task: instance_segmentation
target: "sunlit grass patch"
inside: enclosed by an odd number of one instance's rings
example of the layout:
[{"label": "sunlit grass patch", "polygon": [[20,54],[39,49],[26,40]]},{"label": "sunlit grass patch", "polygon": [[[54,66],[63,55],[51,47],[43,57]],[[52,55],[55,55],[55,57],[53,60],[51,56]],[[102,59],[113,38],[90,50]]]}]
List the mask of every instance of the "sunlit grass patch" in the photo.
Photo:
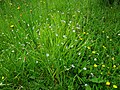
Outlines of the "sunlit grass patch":
[{"label": "sunlit grass patch", "polygon": [[97,90],[102,89],[115,89],[115,88],[119,89],[120,73],[120,68],[119,64],[120,58],[120,49],[119,47],[120,43],[119,39],[120,39],[119,35],[120,31],[119,23],[119,9],[115,8],[116,7],[108,8],[109,7],[103,8],[99,7],[99,4],[96,3],[97,0],[89,0],[91,1],[85,0],[81,1],[77,0],[42,0],[39,1],[35,0],[30,1],[28,0],[15,1],[7,0],[3,2],[0,1],[0,33],[0,68],[0,89],[44,89],[48,90],[48,89],[52,90],[57,89],[63,90],[74,89],[84,89],[88,90],[93,89]]}]

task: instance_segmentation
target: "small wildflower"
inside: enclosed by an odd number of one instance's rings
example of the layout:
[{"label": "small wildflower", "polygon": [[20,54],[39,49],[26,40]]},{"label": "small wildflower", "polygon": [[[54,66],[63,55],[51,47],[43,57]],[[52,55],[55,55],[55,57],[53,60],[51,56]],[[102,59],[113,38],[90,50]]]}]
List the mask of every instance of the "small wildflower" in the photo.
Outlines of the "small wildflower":
[{"label": "small wildflower", "polygon": [[81,55],[80,51],[78,54],[79,55]]},{"label": "small wildflower", "polygon": [[94,64],[94,67],[97,67],[97,64]]},{"label": "small wildflower", "polygon": [[90,49],[92,48],[88,46],[87,48]]},{"label": "small wildflower", "polygon": [[12,50],[13,53],[16,51]]},{"label": "small wildflower", "polygon": [[91,73],[91,76],[94,77],[94,75],[95,74]]},{"label": "small wildflower", "polygon": [[112,39],[109,40],[112,41]]},{"label": "small wildflower", "polygon": [[92,51],[93,54],[97,53],[95,52],[97,51]]},{"label": "small wildflower", "polygon": [[12,28],[15,26],[13,25],[9,26]]},{"label": "small wildflower", "polygon": [[0,86],[3,84],[1,81]]},{"label": "small wildflower", "polygon": [[88,86],[88,84],[85,84],[85,86]]},{"label": "small wildflower", "polygon": [[102,31],[103,34],[105,31]]},{"label": "small wildflower", "polygon": [[106,85],[109,86],[110,84],[109,80],[108,82],[107,80]]},{"label": "small wildflower", "polygon": [[106,48],[103,44],[103,48],[106,49]]},{"label": "small wildflower", "polygon": [[55,34],[56,38],[58,35],[59,34]]},{"label": "small wildflower", "polygon": [[83,38],[80,38],[80,40],[83,40]]},{"label": "small wildflower", "polygon": [[116,68],[116,65],[113,65],[113,68]]},{"label": "small wildflower", "polygon": [[86,32],[83,32],[83,34],[86,34]]},{"label": "small wildflower", "polygon": [[23,86],[19,86],[22,88],[23,88]]},{"label": "small wildflower", "polygon": [[2,76],[2,81],[4,78],[4,76]]},{"label": "small wildflower", "polygon": [[67,36],[65,35],[63,35],[63,38],[67,38]]},{"label": "small wildflower", "polygon": [[61,22],[66,23],[66,21],[65,20],[61,20]]},{"label": "small wildflower", "polygon": [[46,57],[49,57],[49,54],[47,52]]},{"label": "small wildflower", "polygon": [[97,61],[96,57],[95,59],[94,57],[94,61]]},{"label": "small wildflower", "polygon": [[102,66],[103,67],[105,67],[104,63]]},{"label": "small wildflower", "polygon": [[114,57],[112,57],[112,60],[114,60]]},{"label": "small wildflower", "polygon": [[29,11],[32,12],[32,10]]},{"label": "small wildflower", "polygon": [[113,88],[117,88],[117,85],[113,85]]},{"label": "small wildflower", "polygon": [[38,63],[38,61],[35,62]]},{"label": "small wildflower", "polygon": [[84,66],[83,70],[87,70],[86,66],[85,68]]},{"label": "small wildflower", "polygon": [[120,36],[120,34],[117,35]]},{"label": "small wildflower", "polygon": [[109,38],[109,36],[106,37]]},{"label": "small wildflower", "polygon": [[74,68],[75,67],[73,64],[70,66]]},{"label": "small wildflower", "polygon": [[75,32],[75,30],[72,31]]},{"label": "small wildflower", "polygon": [[20,10],[20,6],[18,6],[17,9]]},{"label": "small wildflower", "polygon": [[109,57],[109,55],[106,56]]}]

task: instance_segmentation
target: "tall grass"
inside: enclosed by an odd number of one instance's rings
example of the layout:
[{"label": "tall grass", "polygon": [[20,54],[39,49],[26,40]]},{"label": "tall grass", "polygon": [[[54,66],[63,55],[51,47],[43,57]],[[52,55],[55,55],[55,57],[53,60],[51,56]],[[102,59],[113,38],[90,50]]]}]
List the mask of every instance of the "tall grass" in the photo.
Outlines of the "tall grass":
[{"label": "tall grass", "polygon": [[120,27],[119,25],[120,21],[120,17],[119,6],[112,6],[108,7],[104,6],[104,7],[99,4],[98,0],[36,0],[22,0],[18,1],[14,0],[2,0],[0,3],[0,43],[1,41],[0,48],[0,88],[3,90],[13,89],[18,90],[38,90],[42,89],[49,90],[47,89],[54,90],[89,90],[112,90],[115,88],[120,89],[120,68],[119,64],[120,60],[120,40]]}]

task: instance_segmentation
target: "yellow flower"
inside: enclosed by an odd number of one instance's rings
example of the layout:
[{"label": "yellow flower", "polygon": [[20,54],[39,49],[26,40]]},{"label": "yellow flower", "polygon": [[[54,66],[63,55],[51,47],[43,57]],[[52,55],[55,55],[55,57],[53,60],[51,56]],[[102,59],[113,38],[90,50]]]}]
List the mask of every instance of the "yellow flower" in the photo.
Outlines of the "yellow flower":
[{"label": "yellow flower", "polygon": [[32,12],[32,10],[29,11]]},{"label": "yellow flower", "polygon": [[109,40],[112,41],[112,39]]},{"label": "yellow flower", "polygon": [[92,51],[93,54],[97,53],[95,52],[97,51]]},{"label": "yellow flower", "polygon": [[103,48],[106,49],[106,48],[103,44]]},{"label": "yellow flower", "polygon": [[91,49],[89,46],[86,48]]},{"label": "yellow flower", "polygon": [[80,40],[83,40],[83,38],[80,38]]},{"label": "yellow flower", "polygon": [[114,68],[116,68],[116,65],[113,65]]},{"label": "yellow flower", "polygon": [[12,28],[15,26],[13,25],[9,26]]},{"label": "yellow flower", "polygon": [[102,67],[105,67],[105,65],[102,65]]},{"label": "yellow flower", "polygon": [[108,82],[107,80],[106,85],[109,86],[110,84],[109,80]]},{"label": "yellow flower", "polygon": [[2,81],[4,78],[4,76],[2,76]]},{"label": "yellow flower", "polygon": [[83,32],[83,34],[86,34],[86,32]]},{"label": "yellow flower", "polygon": [[18,6],[17,8],[19,11],[20,7],[20,6]]},{"label": "yellow flower", "polygon": [[117,85],[113,85],[113,88],[117,88]]},{"label": "yellow flower", "polygon": [[112,57],[112,60],[114,60],[114,57]]},{"label": "yellow flower", "polygon": [[97,67],[97,64],[94,64],[94,67]]}]

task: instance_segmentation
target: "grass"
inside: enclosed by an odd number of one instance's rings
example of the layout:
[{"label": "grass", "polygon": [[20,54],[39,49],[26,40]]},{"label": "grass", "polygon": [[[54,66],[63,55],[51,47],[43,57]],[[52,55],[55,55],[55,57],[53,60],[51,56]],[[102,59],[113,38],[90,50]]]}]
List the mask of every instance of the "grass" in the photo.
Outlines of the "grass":
[{"label": "grass", "polygon": [[14,0],[0,0],[0,62],[0,89],[3,90],[65,90],[119,90],[120,88],[120,39],[120,6],[107,6],[103,5],[97,0],[22,0],[18,1]]}]

